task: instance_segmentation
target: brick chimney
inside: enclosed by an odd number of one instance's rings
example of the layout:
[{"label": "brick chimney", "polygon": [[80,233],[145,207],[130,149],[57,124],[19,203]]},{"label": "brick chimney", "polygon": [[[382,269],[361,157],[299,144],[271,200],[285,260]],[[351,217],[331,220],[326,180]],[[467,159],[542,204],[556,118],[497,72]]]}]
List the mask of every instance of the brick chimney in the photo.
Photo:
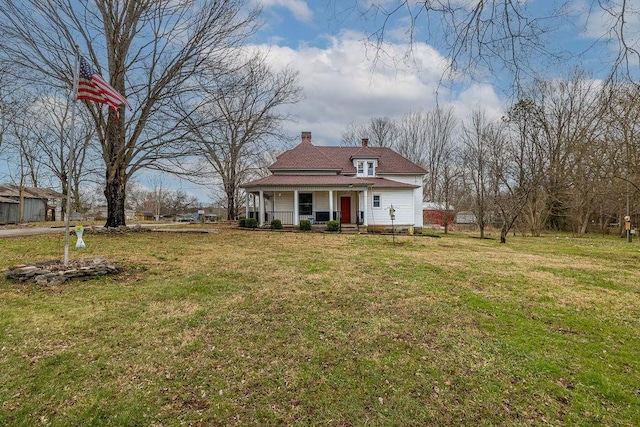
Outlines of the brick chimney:
[{"label": "brick chimney", "polygon": [[306,143],[304,142],[311,144],[311,132],[307,132],[303,131],[301,135],[301,136],[302,143]]},{"label": "brick chimney", "polygon": [[368,138],[362,138],[362,147],[368,147]]}]

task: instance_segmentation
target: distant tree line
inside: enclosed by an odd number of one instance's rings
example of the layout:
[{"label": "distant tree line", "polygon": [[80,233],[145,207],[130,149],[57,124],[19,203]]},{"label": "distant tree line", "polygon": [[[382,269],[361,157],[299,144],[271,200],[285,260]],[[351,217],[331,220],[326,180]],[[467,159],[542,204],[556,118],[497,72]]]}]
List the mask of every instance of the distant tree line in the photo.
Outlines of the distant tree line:
[{"label": "distant tree line", "polygon": [[[247,48],[260,25],[260,7],[251,0],[205,0],[197,2],[177,2],[170,0],[93,0],[77,3],[64,0],[0,0],[0,162],[7,166],[6,178],[20,185],[50,185],[66,191],[70,180],[75,210],[83,211],[82,192],[90,181],[101,186],[108,211],[106,227],[124,226],[128,187],[141,171],[167,172],[224,189],[231,217],[239,196],[238,183],[252,172],[254,154],[270,140],[281,138],[281,123],[288,117],[276,107],[298,101],[301,95],[296,73],[290,70],[277,72],[267,67],[264,56]],[[133,105],[133,112],[120,108],[120,120],[115,120],[115,111],[84,100],[77,113],[75,133],[70,125],[71,102],[77,43],[83,55],[102,76]]]},{"label": "distant tree line", "polygon": [[424,200],[474,212],[482,237],[488,224],[501,228],[501,241],[505,241],[510,229],[537,237],[545,230],[569,231],[579,236],[594,230],[604,232],[614,225],[622,233],[622,218],[629,213],[637,226],[640,182],[640,88],[632,83],[604,82],[591,79],[579,69],[565,79],[535,82],[500,118],[492,119],[481,109],[475,110],[469,119],[457,121],[452,110],[445,108],[410,113],[398,120],[382,117],[372,118],[369,123],[348,125],[343,133],[342,144],[355,145],[364,137],[369,138],[370,145],[391,147],[428,171],[424,187]]}]

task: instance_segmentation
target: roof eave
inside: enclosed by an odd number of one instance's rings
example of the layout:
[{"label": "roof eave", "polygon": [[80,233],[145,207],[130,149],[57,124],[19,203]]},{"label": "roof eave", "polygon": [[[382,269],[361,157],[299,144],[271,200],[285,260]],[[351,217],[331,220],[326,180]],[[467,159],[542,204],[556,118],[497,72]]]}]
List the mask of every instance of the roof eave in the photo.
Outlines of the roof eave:
[{"label": "roof eave", "polygon": [[302,173],[307,172],[333,172],[338,173],[343,170],[340,168],[301,168],[297,167],[295,168],[267,168],[272,172],[298,172]]}]

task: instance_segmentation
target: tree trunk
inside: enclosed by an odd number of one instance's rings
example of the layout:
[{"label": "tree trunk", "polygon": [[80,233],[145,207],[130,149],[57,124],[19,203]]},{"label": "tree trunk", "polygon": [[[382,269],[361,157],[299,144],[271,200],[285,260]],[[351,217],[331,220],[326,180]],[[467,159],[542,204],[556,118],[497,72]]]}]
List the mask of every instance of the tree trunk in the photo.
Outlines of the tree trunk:
[{"label": "tree trunk", "polygon": [[579,223],[579,230],[578,235],[579,237],[583,237],[586,233],[589,225],[589,218],[590,216],[588,212],[585,212],[584,214],[580,216]]},{"label": "tree trunk", "polygon": [[235,220],[236,218],[235,194],[235,190],[227,188],[226,192],[227,202],[227,219],[230,220]]},{"label": "tree trunk", "polygon": [[445,215],[444,228],[444,234],[448,234],[449,217],[449,213],[446,209],[445,211]]},{"label": "tree trunk", "polygon": [[501,229],[500,242],[500,243],[505,244],[506,244],[506,239],[509,229],[507,225],[506,221],[504,221]]},{"label": "tree trunk", "polygon": [[107,209],[108,215],[105,227],[113,227],[126,226],[125,208],[126,190],[126,182],[124,165],[117,165],[111,167],[112,170],[107,170],[107,178],[104,192],[107,202]]},{"label": "tree trunk", "polygon": [[228,195],[227,198],[227,219],[230,220],[234,220],[235,218],[235,200],[233,196]]},{"label": "tree trunk", "polygon": [[[103,156],[106,166],[106,179],[104,192],[107,202],[107,219],[105,227],[115,227],[126,226],[125,208],[126,192],[126,186],[128,181],[127,168],[129,162],[126,157],[124,118],[124,114],[122,114],[119,121],[115,121],[115,115],[113,110],[109,109],[106,130],[106,139],[103,148]],[[124,81],[122,81],[119,87],[124,87]]]}]

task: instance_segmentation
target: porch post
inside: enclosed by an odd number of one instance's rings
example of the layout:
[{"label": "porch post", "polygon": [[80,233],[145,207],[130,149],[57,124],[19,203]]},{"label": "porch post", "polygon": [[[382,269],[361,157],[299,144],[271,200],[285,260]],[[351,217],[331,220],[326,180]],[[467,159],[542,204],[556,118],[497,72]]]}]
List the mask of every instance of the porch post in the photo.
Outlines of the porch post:
[{"label": "porch post", "polygon": [[294,205],[293,220],[293,224],[296,226],[300,225],[299,224],[299,192],[298,190],[294,190]]},{"label": "porch post", "polygon": [[329,211],[330,215],[329,216],[329,220],[333,220],[333,209],[334,211],[333,204],[333,190],[329,190]]},{"label": "porch post", "polygon": [[368,213],[367,209],[368,205],[368,191],[366,188],[363,193],[364,200],[363,201],[363,226],[367,226],[368,224]]},{"label": "porch post", "polygon": [[246,196],[246,200],[245,205],[246,203],[245,210],[245,218],[249,218],[249,211],[250,197],[250,193],[247,189],[245,196]]},{"label": "porch post", "polygon": [[[252,212],[257,212],[256,205],[256,195],[254,194],[252,194]],[[257,214],[256,216],[256,221],[257,219]]]},{"label": "porch post", "polygon": [[263,226],[265,221],[265,209],[264,202],[265,204],[264,197],[264,191],[261,189],[259,192],[259,216],[258,223],[259,221],[259,226]]}]

